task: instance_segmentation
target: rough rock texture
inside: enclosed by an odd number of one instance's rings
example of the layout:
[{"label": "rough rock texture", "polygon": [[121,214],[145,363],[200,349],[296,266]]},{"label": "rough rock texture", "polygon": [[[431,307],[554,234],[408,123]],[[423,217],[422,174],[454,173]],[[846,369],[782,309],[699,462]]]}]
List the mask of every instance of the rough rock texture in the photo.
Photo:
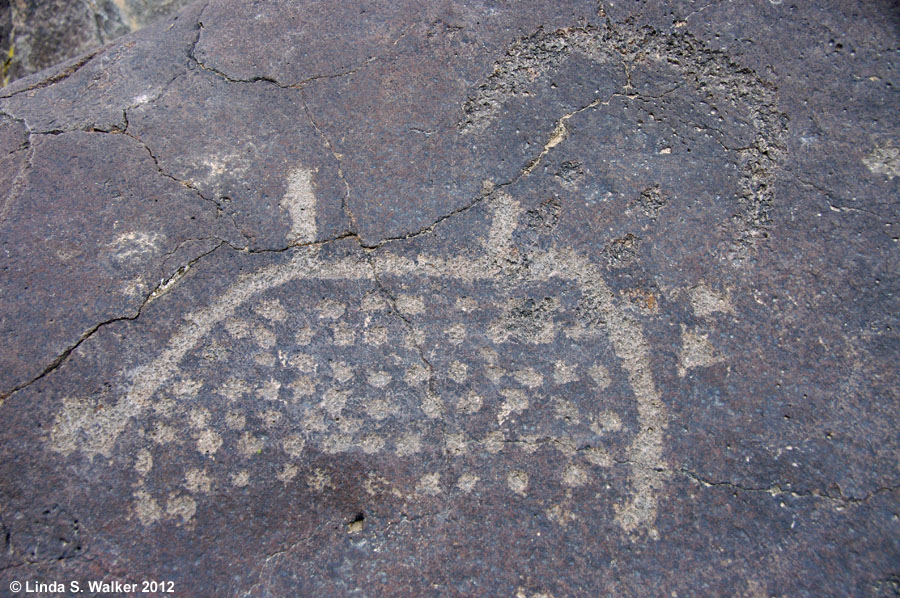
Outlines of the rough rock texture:
[{"label": "rough rock texture", "polygon": [[0,422],[0,593],[14,581],[167,580],[183,596],[609,596],[890,597],[900,594],[900,301],[900,129],[898,113],[900,14],[894,1],[598,2],[518,0],[315,2],[210,0],[98,51],[0,90]]},{"label": "rough rock texture", "polygon": [[191,0],[0,0],[0,49],[3,53],[0,85],[50,67],[62,61],[96,49],[114,39],[143,27],[190,4]]}]

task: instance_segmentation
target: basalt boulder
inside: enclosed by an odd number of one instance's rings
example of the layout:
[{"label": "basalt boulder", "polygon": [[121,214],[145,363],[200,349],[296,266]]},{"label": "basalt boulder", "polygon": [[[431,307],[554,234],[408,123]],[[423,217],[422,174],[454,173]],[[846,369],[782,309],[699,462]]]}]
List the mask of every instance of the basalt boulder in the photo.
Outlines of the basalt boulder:
[{"label": "basalt boulder", "polygon": [[126,38],[0,89],[0,592],[27,582],[136,583],[153,580],[183,596],[827,596],[890,597],[900,592],[900,321],[900,144],[897,4],[890,1],[629,2],[494,0],[313,2],[201,1]]},{"label": "basalt boulder", "polygon": [[139,29],[190,4],[191,0],[89,0],[85,1],[57,0],[4,0],[0,5],[0,49],[3,53],[1,60],[0,84],[5,85],[9,82],[55,65],[63,61],[95,50],[118,37]]}]

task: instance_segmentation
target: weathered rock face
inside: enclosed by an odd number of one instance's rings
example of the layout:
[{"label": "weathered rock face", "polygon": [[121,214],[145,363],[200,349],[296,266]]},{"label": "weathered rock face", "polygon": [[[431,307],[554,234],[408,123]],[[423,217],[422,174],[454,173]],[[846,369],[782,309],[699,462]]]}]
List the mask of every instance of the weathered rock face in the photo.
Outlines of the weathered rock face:
[{"label": "weathered rock face", "polygon": [[125,34],[142,28],[154,21],[187,6],[192,0],[87,0],[82,2],[69,0],[6,0],[0,8],[0,47],[3,51],[2,85],[29,74],[35,73],[65,60],[93,50]]},{"label": "weathered rock face", "polygon": [[1,92],[0,315],[0,588],[17,581],[172,580],[177,595],[895,596],[900,586],[900,464],[898,352],[898,30],[888,2],[612,4],[589,2],[247,2],[212,0],[100,51],[12,84]]}]

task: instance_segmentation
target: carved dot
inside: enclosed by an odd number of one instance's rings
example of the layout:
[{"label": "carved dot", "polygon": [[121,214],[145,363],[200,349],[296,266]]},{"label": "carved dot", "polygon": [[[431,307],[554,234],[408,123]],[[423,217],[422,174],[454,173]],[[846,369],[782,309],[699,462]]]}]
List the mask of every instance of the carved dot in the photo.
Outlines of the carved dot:
[{"label": "carved dot", "polygon": [[529,478],[526,472],[522,471],[512,471],[507,476],[507,484],[510,489],[517,494],[523,497],[527,495],[527,490],[529,482]]}]

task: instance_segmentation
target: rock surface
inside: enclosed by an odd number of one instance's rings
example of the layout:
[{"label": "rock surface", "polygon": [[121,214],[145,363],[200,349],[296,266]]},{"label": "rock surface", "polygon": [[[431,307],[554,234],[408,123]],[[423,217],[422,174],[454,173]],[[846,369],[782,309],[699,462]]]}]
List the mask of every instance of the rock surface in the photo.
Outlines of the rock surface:
[{"label": "rock surface", "polygon": [[0,48],[3,52],[0,85],[39,71],[98,48],[114,39],[143,27],[190,4],[191,0],[4,0],[0,5]]},{"label": "rock surface", "polygon": [[898,14],[894,2],[780,2],[406,1],[326,2],[210,0],[100,50],[0,90],[0,332],[0,593],[17,581],[173,581],[176,596],[307,596],[897,596],[900,591],[900,336]]}]

